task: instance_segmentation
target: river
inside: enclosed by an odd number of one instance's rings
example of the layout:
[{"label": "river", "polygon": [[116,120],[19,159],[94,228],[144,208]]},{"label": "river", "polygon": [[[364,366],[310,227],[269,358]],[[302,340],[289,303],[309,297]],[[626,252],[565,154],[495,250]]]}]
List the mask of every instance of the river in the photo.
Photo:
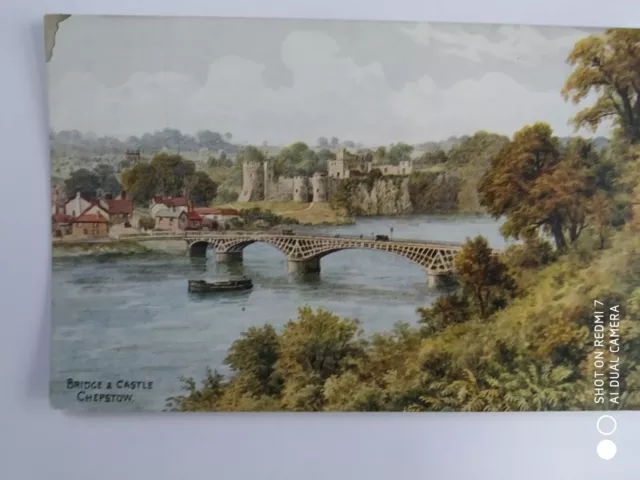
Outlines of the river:
[{"label": "river", "polygon": [[[427,275],[419,266],[404,258],[390,253],[366,250],[350,250],[333,253],[322,259],[320,276],[303,279],[288,276],[285,256],[273,246],[255,243],[245,249],[243,265],[216,264],[212,251],[206,260],[174,255],[131,257],[99,261],[95,259],[53,259],[53,320],[51,402],[57,408],[79,411],[128,411],[163,410],[167,397],[180,393],[180,376],[194,376],[199,382],[208,366],[228,374],[223,361],[232,342],[247,328],[268,323],[279,329],[290,319],[295,319],[299,306],[323,307],[341,316],[360,319],[365,333],[387,331],[398,321],[417,323],[416,307],[430,305],[439,292],[427,288]],[[498,231],[499,223],[487,217],[452,216],[414,216],[406,217],[358,219],[355,225],[326,228],[320,231],[333,234],[389,234],[392,227],[395,238],[462,242],[468,237],[483,234],[494,248],[503,248],[506,244]],[[245,274],[254,280],[254,289],[248,293],[234,293],[200,298],[187,294],[187,279],[225,278],[231,274]],[[132,394],[131,403],[85,401],[99,394]],[[75,381],[102,381],[101,390],[66,387],[69,378]],[[149,390],[124,388],[124,382],[153,382]],[[114,382],[108,391],[107,382]]]}]

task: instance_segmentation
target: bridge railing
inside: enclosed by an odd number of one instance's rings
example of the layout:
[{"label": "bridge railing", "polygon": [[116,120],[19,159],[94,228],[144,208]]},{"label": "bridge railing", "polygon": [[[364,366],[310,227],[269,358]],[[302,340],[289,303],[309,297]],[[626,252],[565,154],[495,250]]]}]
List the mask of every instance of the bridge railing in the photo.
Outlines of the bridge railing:
[{"label": "bridge railing", "polygon": [[[230,237],[237,236],[243,236],[256,238],[275,237],[289,236],[288,235],[276,232],[224,231],[189,231],[183,232],[163,231],[148,231],[150,232],[125,233],[112,235],[113,238],[120,239],[142,239],[163,238],[186,239]],[[350,240],[373,241],[381,243],[396,243],[432,245],[459,247],[463,245],[459,242],[453,242],[417,239],[393,238],[393,237],[388,240],[375,240],[375,236],[370,235],[318,234],[301,233],[290,235],[297,238],[332,240],[338,239],[343,240]]]}]

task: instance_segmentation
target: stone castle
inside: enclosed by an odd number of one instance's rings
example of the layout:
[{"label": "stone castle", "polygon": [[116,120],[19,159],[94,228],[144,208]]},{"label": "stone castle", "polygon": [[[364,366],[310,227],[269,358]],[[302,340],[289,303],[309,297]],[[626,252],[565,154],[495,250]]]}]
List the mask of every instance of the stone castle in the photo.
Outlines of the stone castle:
[{"label": "stone castle", "polygon": [[396,165],[377,163],[374,153],[360,154],[353,154],[343,149],[337,153],[335,160],[328,161],[328,172],[318,172],[311,176],[280,177],[275,179],[271,162],[243,162],[243,187],[238,199],[239,202],[272,201],[285,201],[312,202],[316,203],[328,201],[330,193],[341,179],[352,178],[365,175],[377,168],[385,176],[406,176],[412,172],[412,161],[404,161]]}]

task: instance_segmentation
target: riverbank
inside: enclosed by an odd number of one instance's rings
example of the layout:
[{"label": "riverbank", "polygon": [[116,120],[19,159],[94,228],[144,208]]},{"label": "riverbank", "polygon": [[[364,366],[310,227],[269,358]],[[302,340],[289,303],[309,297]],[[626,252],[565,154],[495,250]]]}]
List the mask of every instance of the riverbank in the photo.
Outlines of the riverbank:
[{"label": "riverbank", "polygon": [[124,256],[154,253],[155,249],[150,248],[132,240],[109,240],[102,241],[61,240],[54,240],[52,246],[52,257],[57,258],[86,256]]},{"label": "riverbank", "polygon": [[270,211],[278,215],[294,219],[302,225],[313,226],[350,225],[355,224],[355,219],[347,214],[344,209],[333,210],[328,203],[305,203],[289,201],[285,202],[265,201],[258,202],[234,203],[224,205],[238,210],[256,208]]}]

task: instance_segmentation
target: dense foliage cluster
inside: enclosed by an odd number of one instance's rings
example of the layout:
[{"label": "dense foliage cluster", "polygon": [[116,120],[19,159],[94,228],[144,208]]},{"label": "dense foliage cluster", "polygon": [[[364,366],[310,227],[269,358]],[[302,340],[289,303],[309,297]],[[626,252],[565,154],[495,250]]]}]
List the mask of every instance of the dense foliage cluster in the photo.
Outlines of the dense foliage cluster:
[{"label": "dense foliage cluster", "polygon": [[139,163],[123,171],[121,175],[123,186],[135,203],[146,205],[154,195],[173,196],[187,195],[190,201],[196,206],[207,206],[215,198],[217,191],[217,184],[204,172],[196,171],[194,162],[185,159],[179,155],[161,153],[154,156],[150,163]]},{"label": "dense foliage cluster", "polygon": [[299,222],[295,219],[279,215],[269,210],[264,210],[258,207],[255,207],[247,209],[240,209],[240,216],[244,225],[249,227],[253,226],[258,227],[260,226],[267,227],[279,225],[289,225],[298,224]]}]

